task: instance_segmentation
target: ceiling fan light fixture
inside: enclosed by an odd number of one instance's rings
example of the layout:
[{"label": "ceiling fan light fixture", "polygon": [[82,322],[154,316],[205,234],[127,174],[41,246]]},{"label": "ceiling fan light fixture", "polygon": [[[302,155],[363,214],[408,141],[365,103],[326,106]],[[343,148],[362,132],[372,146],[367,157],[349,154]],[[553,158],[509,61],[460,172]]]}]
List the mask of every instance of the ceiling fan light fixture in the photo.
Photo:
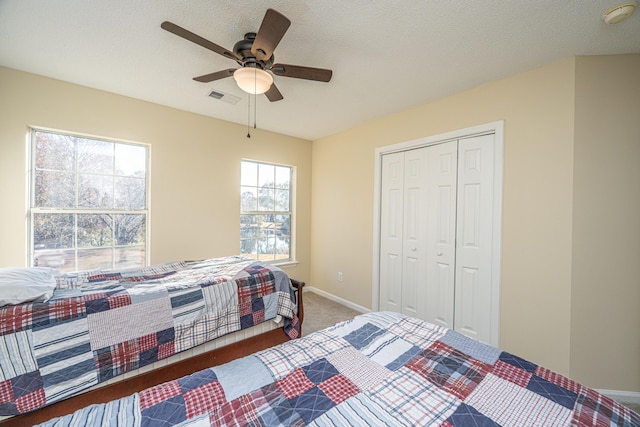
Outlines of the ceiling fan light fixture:
[{"label": "ceiling fan light fixture", "polygon": [[262,94],[268,91],[273,82],[272,76],[267,72],[259,68],[247,67],[237,69],[234,73],[233,76],[238,86],[244,91],[250,94]]}]

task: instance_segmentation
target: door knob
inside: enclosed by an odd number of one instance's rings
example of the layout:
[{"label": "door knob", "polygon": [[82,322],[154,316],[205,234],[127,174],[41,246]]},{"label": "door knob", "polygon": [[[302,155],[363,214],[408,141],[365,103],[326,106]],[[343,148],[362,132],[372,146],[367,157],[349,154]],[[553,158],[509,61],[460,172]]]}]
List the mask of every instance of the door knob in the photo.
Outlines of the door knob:
[{"label": "door knob", "polygon": [[410,250],[415,251],[418,249],[415,247],[414,247]]},{"label": "door knob", "polygon": [[443,254],[443,252],[437,252],[437,256],[442,256]]}]

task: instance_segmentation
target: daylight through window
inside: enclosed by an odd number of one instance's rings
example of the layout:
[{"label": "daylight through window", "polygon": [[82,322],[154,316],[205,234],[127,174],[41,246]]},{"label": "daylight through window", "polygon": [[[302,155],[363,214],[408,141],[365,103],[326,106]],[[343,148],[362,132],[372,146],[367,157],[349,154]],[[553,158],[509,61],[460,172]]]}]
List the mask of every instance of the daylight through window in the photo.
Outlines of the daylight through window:
[{"label": "daylight through window", "polygon": [[292,167],[249,161],[241,161],[241,189],[240,242],[241,254],[265,261],[283,261],[292,260],[292,236],[291,232],[292,216]]},{"label": "daylight through window", "polygon": [[101,269],[140,267],[146,265],[147,253],[148,211],[147,204],[148,170],[147,166],[148,148],[144,145],[116,142],[33,129],[31,133],[31,206],[30,210],[31,236],[31,264],[35,266],[51,266],[63,271],[77,271]]}]

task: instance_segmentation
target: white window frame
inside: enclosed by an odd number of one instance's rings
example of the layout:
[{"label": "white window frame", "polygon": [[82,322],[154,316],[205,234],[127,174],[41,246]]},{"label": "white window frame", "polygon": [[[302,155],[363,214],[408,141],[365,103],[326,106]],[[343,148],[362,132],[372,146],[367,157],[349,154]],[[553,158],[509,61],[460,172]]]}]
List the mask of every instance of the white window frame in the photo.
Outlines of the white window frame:
[{"label": "white window frame", "polygon": [[[150,168],[151,148],[149,144],[99,136],[91,135],[36,126],[30,126],[27,146],[29,179],[28,198],[28,250],[27,257],[28,265],[34,266],[36,261],[34,235],[34,218],[35,214],[50,213],[87,214],[97,214],[102,213],[111,215],[126,214],[141,214],[145,216],[144,256],[143,264],[135,267],[144,267],[149,265],[150,261]],[[48,208],[35,206],[36,160],[35,139],[33,135],[37,132],[50,133],[111,143],[144,147],[146,151],[145,166],[145,208],[133,210],[121,209],[88,208]],[[75,238],[71,249],[74,253],[74,266],[73,271],[77,271],[78,261],[78,250],[88,248],[79,248]],[[113,250],[127,246],[116,245],[114,240],[111,246],[104,246]],[[114,263],[113,256],[111,268],[119,268]]]},{"label": "white window frame", "polygon": [[[289,258],[285,259],[278,259],[268,260],[260,259],[261,262],[265,262],[282,267],[297,264],[296,255],[296,238],[295,234],[296,226],[296,196],[296,167],[290,165],[251,159],[242,159],[240,163],[241,171],[243,162],[247,162],[279,167],[285,167],[290,169],[289,194],[289,211],[242,211],[242,201],[240,201],[240,213],[239,217],[240,223],[240,234],[242,231],[241,219],[242,215],[290,215],[290,233]],[[240,174],[240,189],[242,195],[242,171]],[[240,254],[244,256],[252,257],[254,254]],[[242,236],[240,235],[239,243],[242,244]],[[240,245],[240,251],[242,250]]]}]

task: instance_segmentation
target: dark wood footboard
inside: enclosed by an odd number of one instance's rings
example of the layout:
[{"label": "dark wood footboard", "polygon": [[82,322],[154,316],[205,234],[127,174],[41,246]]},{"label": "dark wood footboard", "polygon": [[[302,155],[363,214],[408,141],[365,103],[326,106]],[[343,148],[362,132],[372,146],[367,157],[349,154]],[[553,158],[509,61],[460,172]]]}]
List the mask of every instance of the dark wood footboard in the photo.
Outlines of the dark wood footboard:
[{"label": "dark wood footboard", "polygon": [[[32,412],[0,421],[1,427],[18,426],[31,426],[53,418],[69,414],[88,405],[106,402],[130,395],[140,390],[185,376],[206,368],[223,364],[231,361],[285,342],[289,340],[280,327],[244,340],[204,353],[189,358],[140,375],[92,390],[50,405]],[[303,296],[304,282],[291,279],[296,299],[301,334],[304,317]]]}]

